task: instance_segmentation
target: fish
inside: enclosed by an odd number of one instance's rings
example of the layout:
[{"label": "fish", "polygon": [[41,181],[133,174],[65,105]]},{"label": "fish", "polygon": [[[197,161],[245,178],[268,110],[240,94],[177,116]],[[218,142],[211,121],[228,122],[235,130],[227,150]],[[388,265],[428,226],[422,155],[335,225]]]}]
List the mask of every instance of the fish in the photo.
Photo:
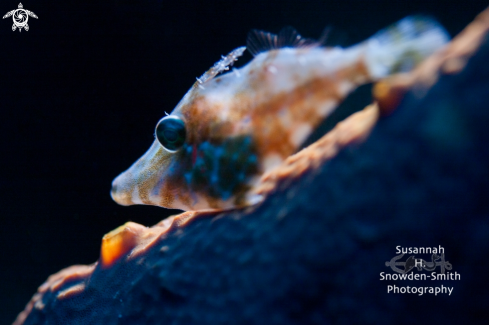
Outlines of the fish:
[{"label": "fish", "polygon": [[[346,48],[325,46],[320,42],[302,37],[295,29],[288,27],[276,34],[255,30],[249,33],[246,47],[240,47],[225,55],[197,80],[169,115],[164,116],[156,124],[154,141],[149,150],[127,170],[115,178],[112,184],[111,195],[114,201],[122,205],[144,204],[183,210],[221,210],[252,206],[264,200],[256,191],[261,176],[280,165],[285,159],[299,150],[302,144],[318,125],[322,123],[347,96],[360,85],[376,82],[393,74],[410,70],[424,59],[442,48],[449,40],[448,33],[433,18],[422,16],[409,16],[375,34],[363,42]],[[247,49],[254,57],[241,68],[230,68]]]}]

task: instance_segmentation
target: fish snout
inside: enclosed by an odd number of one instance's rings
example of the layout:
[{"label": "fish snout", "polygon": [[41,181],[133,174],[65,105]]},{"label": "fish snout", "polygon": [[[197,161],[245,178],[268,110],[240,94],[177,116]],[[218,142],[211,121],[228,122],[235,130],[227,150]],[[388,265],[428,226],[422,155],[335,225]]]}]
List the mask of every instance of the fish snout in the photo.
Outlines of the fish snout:
[{"label": "fish snout", "polygon": [[126,206],[135,204],[132,199],[132,191],[129,189],[132,187],[127,184],[124,173],[114,179],[112,183],[111,194],[112,199],[117,203],[121,205]]},{"label": "fish snout", "polygon": [[129,205],[142,204],[157,205],[153,201],[158,202],[156,196],[158,196],[161,184],[160,180],[164,179],[166,169],[170,154],[163,150],[160,144],[155,140],[149,150],[128,169],[115,178],[112,184],[111,195],[114,201],[121,205]]}]

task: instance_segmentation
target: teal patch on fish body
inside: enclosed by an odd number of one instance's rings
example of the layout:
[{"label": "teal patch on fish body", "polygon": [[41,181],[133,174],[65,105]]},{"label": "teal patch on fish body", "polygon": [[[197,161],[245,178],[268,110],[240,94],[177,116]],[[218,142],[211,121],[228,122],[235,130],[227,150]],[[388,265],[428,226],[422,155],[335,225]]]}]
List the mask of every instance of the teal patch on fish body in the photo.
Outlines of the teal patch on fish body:
[{"label": "teal patch on fish body", "polygon": [[258,161],[257,152],[252,137],[248,135],[243,135],[225,139],[218,143],[213,143],[209,141],[205,141],[197,145],[187,145],[184,149],[185,154],[184,163],[184,180],[186,185],[192,192],[204,194],[214,199],[228,200],[235,195],[238,201],[243,199],[240,194],[244,194],[249,188],[248,182],[252,177],[258,173]]}]

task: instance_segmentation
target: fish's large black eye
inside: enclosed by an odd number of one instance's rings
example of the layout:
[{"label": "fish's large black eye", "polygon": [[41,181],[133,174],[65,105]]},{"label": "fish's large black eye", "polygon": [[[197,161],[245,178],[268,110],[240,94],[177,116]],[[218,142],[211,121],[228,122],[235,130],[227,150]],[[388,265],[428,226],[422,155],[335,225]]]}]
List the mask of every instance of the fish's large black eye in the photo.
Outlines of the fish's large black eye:
[{"label": "fish's large black eye", "polygon": [[175,116],[171,115],[163,118],[159,121],[156,127],[156,136],[161,145],[169,151],[175,151],[179,149],[184,144],[186,136],[186,132],[185,123],[181,119]]}]

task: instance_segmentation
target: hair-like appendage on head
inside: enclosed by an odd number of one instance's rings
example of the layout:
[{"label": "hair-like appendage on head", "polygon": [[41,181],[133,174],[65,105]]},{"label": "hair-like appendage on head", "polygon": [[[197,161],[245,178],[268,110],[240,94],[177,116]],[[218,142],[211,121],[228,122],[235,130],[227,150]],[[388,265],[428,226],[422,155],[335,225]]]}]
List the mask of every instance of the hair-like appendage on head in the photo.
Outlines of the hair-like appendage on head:
[{"label": "hair-like appendage on head", "polygon": [[222,59],[214,64],[212,67],[199,78],[197,78],[197,81],[194,86],[198,86],[210,80],[220,73],[224,71],[229,70],[229,66],[232,66],[235,61],[237,61],[238,57],[242,56],[247,47],[240,47],[230,52],[227,56],[222,56]]}]

